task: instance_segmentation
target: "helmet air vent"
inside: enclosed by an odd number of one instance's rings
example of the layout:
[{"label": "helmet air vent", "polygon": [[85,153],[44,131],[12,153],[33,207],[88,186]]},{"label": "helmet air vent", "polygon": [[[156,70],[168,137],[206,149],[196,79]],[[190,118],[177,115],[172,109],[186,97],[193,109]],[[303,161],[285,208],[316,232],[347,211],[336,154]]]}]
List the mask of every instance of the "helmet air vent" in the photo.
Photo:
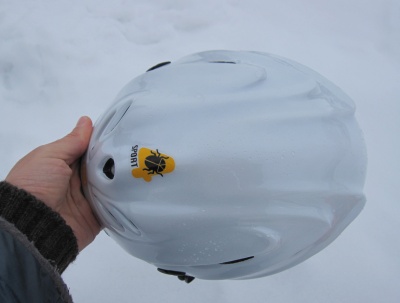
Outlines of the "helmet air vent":
[{"label": "helmet air vent", "polygon": [[107,122],[108,124],[105,130],[104,131],[103,136],[107,135],[113,131],[120,122],[125,115],[128,111],[132,103],[132,100],[129,100],[129,101],[125,103],[117,109],[116,109],[112,115],[112,119],[111,119]]},{"label": "helmet air vent", "polygon": [[222,64],[220,63],[225,64],[236,64],[236,62],[232,61],[228,61],[218,60],[216,61],[210,61],[210,63],[218,63]]},{"label": "helmet air vent", "polygon": [[163,62],[156,65],[150,68],[145,72],[147,72],[157,69],[163,66],[167,65],[171,63],[170,61],[165,61],[167,62]]},{"label": "helmet air vent", "polygon": [[249,256],[251,257],[248,257],[240,259],[235,260],[222,263],[219,263],[225,265],[229,264],[233,264],[243,262],[251,259],[255,257],[253,256]]},{"label": "helmet air vent", "polygon": [[112,180],[114,178],[115,172],[115,167],[114,160],[111,158],[109,158],[106,162],[104,166],[103,167],[103,172],[108,179]]}]

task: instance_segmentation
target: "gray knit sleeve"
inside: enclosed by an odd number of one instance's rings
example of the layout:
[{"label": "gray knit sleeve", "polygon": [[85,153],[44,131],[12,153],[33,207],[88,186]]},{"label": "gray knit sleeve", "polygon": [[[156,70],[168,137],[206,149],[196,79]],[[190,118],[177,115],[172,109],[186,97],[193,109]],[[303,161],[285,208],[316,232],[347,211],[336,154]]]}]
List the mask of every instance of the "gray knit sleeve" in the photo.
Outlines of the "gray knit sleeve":
[{"label": "gray knit sleeve", "polygon": [[61,274],[76,257],[78,253],[78,249],[77,240],[72,230],[66,223],[64,219],[56,212],[29,193],[6,182],[0,182],[0,216],[12,224],[24,234],[34,245],[42,255],[45,258],[54,266],[57,271]]}]

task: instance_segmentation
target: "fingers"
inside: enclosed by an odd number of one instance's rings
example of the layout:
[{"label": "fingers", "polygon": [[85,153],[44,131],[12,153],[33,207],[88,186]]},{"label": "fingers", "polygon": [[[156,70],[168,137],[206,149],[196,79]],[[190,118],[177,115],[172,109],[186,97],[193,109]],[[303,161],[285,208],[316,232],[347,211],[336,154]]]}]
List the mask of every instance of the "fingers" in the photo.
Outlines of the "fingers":
[{"label": "fingers", "polygon": [[53,157],[56,157],[66,161],[67,164],[70,165],[82,156],[86,150],[88,146],[93,127],[91,119],[85,116],[80,118],[77,124],[71,133],[70,133],[63,138],[56,141],[47,145],[49,149],[49,153],[54,153]]},{"label": "fingers", "polygon": [[80,188],[81,184],[79,174],[79,164],[76,162],[72,165],[73,173],[70,183],[71,185],[71,194],[73,205],[70,205],[73,214],[73,218],[76,223],[72,225],[76,228],[73,228],[78,241],[79,252],[80,251],[89,244],[93,241],[100,231],[101,227],[94,214],[91,208],[89,202],[85,198],[81,192]]}]

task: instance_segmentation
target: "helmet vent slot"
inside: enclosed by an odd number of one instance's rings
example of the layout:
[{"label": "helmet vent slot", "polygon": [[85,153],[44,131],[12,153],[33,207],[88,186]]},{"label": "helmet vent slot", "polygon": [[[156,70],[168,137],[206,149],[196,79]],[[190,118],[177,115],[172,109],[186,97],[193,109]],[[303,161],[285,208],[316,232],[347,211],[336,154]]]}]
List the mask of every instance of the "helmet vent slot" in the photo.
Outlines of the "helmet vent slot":
[{"label": "helmet vent slot", "polygon": [[113,159],[111,158],[109,158],[106,162],[103,167],[103,172],[108,179],[112,180],[114,178],[115,172],[115,164]]},{"label": "helmet vent slot", "polygon": [[249,256],[251,257],[248,257],[240,259],[235,260],[222,263],[219,263],[225,265],[230,264],[234,264],[246,261],[250,259],[254,258],[254,256]]},{"label": "helmet vent slot", "polygon": [[145,72],[147,72],[157,69],[163,66],[167,65],[171,63],[170,61],[165,61],[167,62],[163,62],[156,65],[150,68]]},{"label": "helmet vent slot", "polygon": [[218,61],[210,61],[210,63],[215,63],[230,64],[236,64],[236,62],[230,61],[216,60]]},{"label": "helmet vent slot", "polygon": [[132,100],[129,101],[121,106],[113,113],[112,118],[107,122],[108,124],[105,130],[103,136],[107,135],[113,131],[120,122],[125,115],[128,111],[132,103]]}]

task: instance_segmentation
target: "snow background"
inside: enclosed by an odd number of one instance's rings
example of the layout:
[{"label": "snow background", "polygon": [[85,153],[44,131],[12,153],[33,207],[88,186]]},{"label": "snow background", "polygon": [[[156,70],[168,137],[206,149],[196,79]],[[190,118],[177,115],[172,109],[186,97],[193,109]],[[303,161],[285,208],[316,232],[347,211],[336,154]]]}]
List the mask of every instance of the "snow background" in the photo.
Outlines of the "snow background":
[{"label": "snow background", "polygon": [[103,233],[78,258],[63,275],[76,302],[255,302],[400,302],[400,140],[400,2],[396,0],[339,0],[333,1],[301,0],[202,0],[131,0],[98,1],[46,0],[0,0],[0,159],[0,180],[4,178],[16,161],[37,146],[54,140],[68,133],[81,115],[89,115],[95,121],[126,83],[156,63],[176,60],[185,55],[199,51],[217,49],[254,50],[272,53],[295,60],[319,72],[335,83],[354,99],[357,105],[357,118],[364,132],[368,150],[369,163],[365,191],[368,200],[364,211],[333,244],[304,263],[276,275],[249,281],[208,281],[196,280],[190,285],[158,273],[154,267],[128,255]]}]

